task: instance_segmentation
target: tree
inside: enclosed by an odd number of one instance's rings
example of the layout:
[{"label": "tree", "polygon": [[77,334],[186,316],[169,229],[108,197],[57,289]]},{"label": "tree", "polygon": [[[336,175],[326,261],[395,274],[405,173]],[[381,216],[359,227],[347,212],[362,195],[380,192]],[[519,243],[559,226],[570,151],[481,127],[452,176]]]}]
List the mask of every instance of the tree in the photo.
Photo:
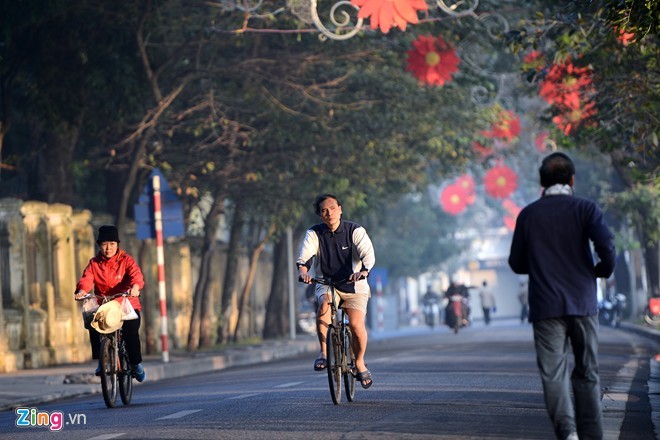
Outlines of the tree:
[{"label": "tree", "polygon": [[[129,83],[119,80],[136,66],[130,58],[130,44],[121,23],[104,20],[104,13],[92,5],[76,5],[59,1],[49,3],[48,7],[29,1],[4,4],[2,18],[3,42],[0,46],[0,101],[0,164],[8,152],[12,171],[8,176],[26,185],[26,197],[51,202],[73,203],[78,201],[74,193],[74,166],[76,157],[85,148],[84,131],[104,131],[98,127],[110,126],[108,114],[118,115],[117,104],[139,94]],[[9,128],[14,127],[15,138]]]},{"label": "tree", "polygon": [[[659,190],[658,167],[660,156],[657,128],[660,124],[658,113],[660,71],[658,67],[657,37],[660,24],[657,1],[642,2],[606,0],[585,5],[572,2],[562,2],[555,4],[538,4],[539,14],[509,35],[512,47],[519,50],[534,48],[546,54],[545,62],[529,66],[528,77],[533,81],[543,81],[552,71],[552,67],[569,61],[590,75],[589,80],[593,85],[585,98],[592,102],[594,111],[569,133],[563,144],[577,148],[592,145],[610,155],[612,164],[627,187],[618,195],[611,195],[609,199],[623,202],[616,205],[616,209],[633,220],[640,243],[645,250],[648,284],[651,292],[660,292],[660,277],[658,259],[660,248],[657,235],[659,224],[656,216],[657,204],[649,194],[657,194]],[[555,103],[550,109],[556,118],[561,110]]]}]

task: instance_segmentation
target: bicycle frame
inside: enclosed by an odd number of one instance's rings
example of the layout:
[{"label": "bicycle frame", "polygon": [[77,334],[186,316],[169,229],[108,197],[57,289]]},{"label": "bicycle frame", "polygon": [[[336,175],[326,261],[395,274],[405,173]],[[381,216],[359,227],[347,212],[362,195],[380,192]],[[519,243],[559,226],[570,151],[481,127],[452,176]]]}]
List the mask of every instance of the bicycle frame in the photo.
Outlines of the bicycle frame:
[{"label": "bicycle frame", "polygon": [[347,315],[341,307],[341,300],[336,293],[335,285],[340,284],[324,279],[313,279],[312,282],[328,286],[330,290],[330,303],[331,318],[326,335],[326,351],[328,379],[332,400],[335,405],[340,404],[341,398],[342,378],[348,402],[354,401],[356,376],[355,357],[352,348],[352,335],[347,322]]},{"label": "bicycle frame", "polygon": [[[133,374],[129,364],[129,360],[122,335],[122,329],[120,328],[113,332],[106,334],[100,334],[100,350],[99,359],[101,366],[101,382],[104,401],[107,407],[112,409],[115,405],[118,388],[123,405],[128,405],[132,397],[132,382]],[[102,298],[104,303],[120,296],[128,296],[127,291],[116,295],[108,296],[104,296],[88,295],[81,299],[93,297]]]}]

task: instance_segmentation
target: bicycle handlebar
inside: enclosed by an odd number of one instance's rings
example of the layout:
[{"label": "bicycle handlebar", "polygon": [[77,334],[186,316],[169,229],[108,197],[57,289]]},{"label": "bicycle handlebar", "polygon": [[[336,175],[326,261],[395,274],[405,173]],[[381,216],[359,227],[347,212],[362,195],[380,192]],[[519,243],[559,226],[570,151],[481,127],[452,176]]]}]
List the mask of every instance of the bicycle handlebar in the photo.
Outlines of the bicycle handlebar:
[{"label": "bicycle handlebar", "polygon": [[112,299],[122,296],[125,297],[129,296],[129,292],[127,291],[123,292],[112,295],[98,295],[90,293],[88,293],[84,296],[80,298],[76,299],[76,301],[81,301],[86,299],[95,298],[101,298],[109,300]]},{"label": "bicycle handlebar", "polygon": [[[311,283],[315,283],[330,286],[336,286],[344,284],[351,283],[351,281],[347,278],[342,280],[336,281],[330,280],[332,279],[318,278],[312,277],[311,282]],[[357,279],[360,280],[365,279],[367,278],[362,275]],[[302,278],[299,275],[298,280],[300,282],[304,282]]]}]

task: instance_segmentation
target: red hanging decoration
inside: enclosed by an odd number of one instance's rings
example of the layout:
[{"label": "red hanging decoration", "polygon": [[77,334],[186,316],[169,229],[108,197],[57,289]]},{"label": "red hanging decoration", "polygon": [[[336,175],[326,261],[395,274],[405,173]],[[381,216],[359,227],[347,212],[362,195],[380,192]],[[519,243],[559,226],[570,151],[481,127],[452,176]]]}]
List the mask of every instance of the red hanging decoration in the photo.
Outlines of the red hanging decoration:
[{"label": "red hanging decoration", "polygon": [[566,135],[568,135],[580,125],[595,126],[595,121],[585,125],[584,120],[585,120],[595,115],[597,112],[595,108],[595,104],[591,102],[587,102],[581,107],[577,109],[568,110],[553,117],[552,120],[559,129]]},{"label": "red hanging decoration", "polygon": [[405,31],[408,23],[416,25],[419,21],[416,11],[428,11],[428,6],[425,0],[351,0],[352,4],[360,8],[358,12],[358,17],[364,19],[369,18],[371,29],[379,29],[384,33],[388,33],[392,27],[397,27]]},{"label": "red hanging decoration", "polygon": [[482,161],[484,161],[495,154],[495,150],[491,147],[487,147],[483,145],[479,142],[478,141],[474,141],[472,145],[474,150],[477,154],[479,158]]},{"label": "red hanging decoration", "polygon": [[486,192],[492,197],[497,198],[505,198],[511,195],[515,190],[517,186],[517,174],[506,165],[497,165],[489,170],[484,177],[484,183]]},{"label": "red hanging decoration", "polygon": [[564,134],[568,135],[587,120],[597,113],[595,106],[590,100],[590,96],[595,92],[592,84],[591,71],[589,67],[576,67],[569,59],[562,63],[553,65],[545,79],[541,82],[539,93],[547,102],[555,107],[557,115],[552,120]]},{"label": "red hanging decoration", "polygon": [[521,210],[521,208],[515,204],[516,203],[509,199],[505,199],[502,203],[503,208],[505,209],[506,213],[503,219],[504,224],[509,230],[514,231],[517,217]]},{"label": "red hanging decoration", "polygon": [[431,36],[419,36],[412,44],[414,48],[407,52],[408,56],[408,65],[405,71],[410,71],[420,82],[432,85],[442,86],[452,80],[452,75],[457,72],[460,61],[454,49],[440,37],[435,38]]},{"label": "red hanging decoration", "polygon": [[464,191],[466,203],[467,205],[471,205],[475,202],[476,198],[475,187],[475,182],[472,176],[468,174],[464,174],[456,180],[455,184]]},{"label": "red hanging decoration", "polygon": [[544,131],[540,133],[536,136],[534,141],[537,151],[541,152],[545,152],[546,150],[547,143],[548,137],[548,133]]},{"label": "red hanging decoration", "polygon": [[545,63],[545,59],[540,51],[532,51],[526,55],[523,59],[523,69],[532,69],[537,71],[541,71]]},{"label": "red hanging decoration", "polygon": [[441,205],[444,211],[455,216],[465,211],[467,204],[467,196],[462,188],[456,184],[451,184],[444,189],[440,197]]},{"label": "red hanging decoration", "polygon": [[491,125],[491,129],[483,132],[484,136],[494,139],[500,140],[509,143],[519,136],[521,130],[520,123],[520,117],[516,115],[513,111],[503,110],[500,114],[498,120]]},{"label": "red hanging decoration", "polygon": [[636,42],[634,33],[628,33],[623,29],[617,29],[615,30],[619,33],[617,35],[617,39],[623,46],[627,46],[631,44]]}]

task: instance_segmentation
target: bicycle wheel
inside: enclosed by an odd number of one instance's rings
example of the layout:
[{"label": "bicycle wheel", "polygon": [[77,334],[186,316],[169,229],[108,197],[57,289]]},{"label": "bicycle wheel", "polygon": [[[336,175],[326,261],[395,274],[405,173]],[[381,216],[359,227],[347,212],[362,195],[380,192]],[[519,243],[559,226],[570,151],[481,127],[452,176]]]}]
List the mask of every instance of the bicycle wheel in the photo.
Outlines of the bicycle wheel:
[{"label": "bicycle wheel", "polygon": [[328,380],[331,396],[334,404],[336,405],[340,404],[341,394],[341,372],[342,374],[341,363],[342,354],[341,351],[341,342],[336,328],[331,324],[328,328],[326,341],[327,359],[327,364],[326,368],[328,373]]},{"label": "bicycle wheel", "polygon": [[355,365],[355,357],[352,345],[352,335],[349,329],[347,327],[344,338],[344,344],[345,368],[343,372],[343,378],[346,395],[349,402],[353,402],[355,395],[355,388],[357,371]]},{"label": "bicycle wheel", "polygon": [[116,370],[117,358],[113,344],[113,337],[103,337],[101,341],[101,379],[102,391],[104,400],[107,407],[110,408],[114,407],[117,394],[117,377]]},{"label": "bicycle wheel", "polygon": [[119,352],[120,353],[119,358],[121,368],[118,374],[120,396],[123,404],[126,405],[130,404],[132,397],[132,373],[123,339],[120,343]]}]

